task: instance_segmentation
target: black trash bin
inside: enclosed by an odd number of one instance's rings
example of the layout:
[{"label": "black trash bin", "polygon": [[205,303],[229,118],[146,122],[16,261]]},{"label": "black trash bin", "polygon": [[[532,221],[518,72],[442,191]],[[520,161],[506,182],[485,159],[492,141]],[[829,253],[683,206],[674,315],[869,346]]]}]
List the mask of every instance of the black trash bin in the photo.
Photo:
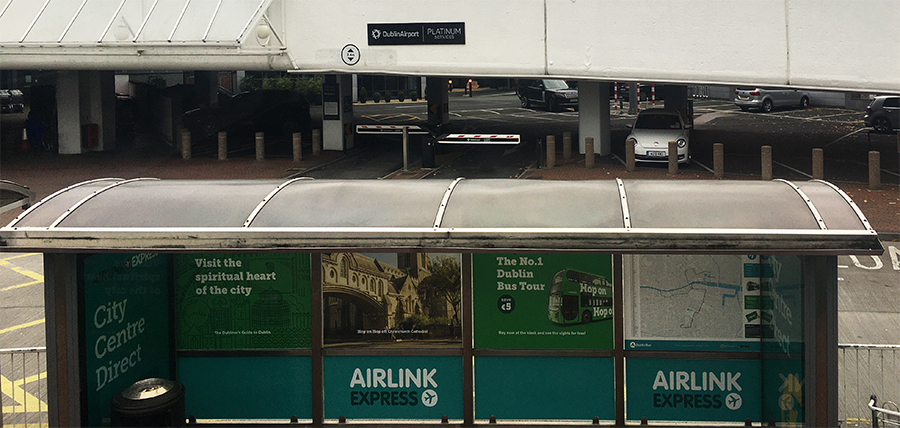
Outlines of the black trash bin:
[{"label": "black trash bin", "polygon": [[186,425],[185,412],[185,390],[183,384],[176,381],[158,378],[150,378],[136,382],[127,388],[117,393],[111,400],[111,426],[116,427],[181,427]]}]

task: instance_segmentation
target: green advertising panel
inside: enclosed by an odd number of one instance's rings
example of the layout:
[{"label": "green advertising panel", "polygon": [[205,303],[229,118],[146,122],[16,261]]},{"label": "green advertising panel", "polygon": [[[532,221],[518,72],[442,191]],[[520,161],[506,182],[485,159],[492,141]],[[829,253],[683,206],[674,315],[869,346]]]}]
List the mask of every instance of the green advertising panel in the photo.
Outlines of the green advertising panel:
[{"label": "green advertising panel", "polygon": [[517,349],[613,349],[613,316],[612,259],[611,255],[577,254],[473,254],[473,294],[474,348]]},{"label": "green advertising panel", "polygon": [[196,254],[176,255],[174,260],[175,282],[176,336],[178,350],[233,349],[309,348],[311,341],[310,308],[310,254],[281,254]]},{"label": "green advertising panel", "polygon": [[312,419],[311,392],[311,358],[295,356],[262,356],[258,357],[203,357],[178,359],[178,380],[185,385],[185,413],[200,419],[276,419],[289,420],[292,415],[302,419]]},{"label": "green advertising panel", "polygon": [[759,421],[761,417],[760,362],[756,360],[726,360],[646,359],[628,358],[626,362],[627,419],[640,420],[643,416],[653,421],[693,421],[742,422],[748,419]]},{"label": "green advertising panel", "polygon": [[110,400],[115,394],[139,380],[152,377],[171,378],[170,370],[172,359],[170,328],[168,273],[169,266],[166,256],[157,254],[99,254],[82,257],[84,316],[83,322],[85,350],[84,359],[87,407],[86,418],[88,426],[108,426],[110,422]]},{"label": "green advertising panel", "polygon": [[341,356],[324,358],[325,418],[334,419],[344,416],[349,419],[422,419],[439,420],[445,415],[451,419],[463,419],[463,409],[462,362],[460,357],[446,356],[363,356],[345,357]]},{"label": "green advertising panel", "polygon": [[615,396],[614,363],[612,358],[562,357],[476,357],[475,362],[475,419],[487,419],[492,415],[498,419],[587,420],[597,417],[601,420],[615,420]]}]

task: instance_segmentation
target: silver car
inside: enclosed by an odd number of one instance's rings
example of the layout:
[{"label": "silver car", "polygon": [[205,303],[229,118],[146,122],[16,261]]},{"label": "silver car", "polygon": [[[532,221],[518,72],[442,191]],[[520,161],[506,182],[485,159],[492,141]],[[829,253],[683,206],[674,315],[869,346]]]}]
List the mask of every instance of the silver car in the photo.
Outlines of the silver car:
[{"label": "silver car", "polygon": [[766,113],[770,112],[777,107],[800,107],[806,109],[809,105],[809,101],[810,97],[808,92],[792,89],[767,89],[751,87],[738,87],[735,91],[734,103],[744,111],[751,109],[757,109]]},{"label": "silver car", "polygon": [[686,124],[680,112],[674,110],[658,109],[648,109],[640,112],[633,126],[629,125],[632,129],[626,140],[626,144],[634,144],[635,160],[654,162],[668,162],[668,141],[675,141],[677,146],[677,158],[679,163],[690,163],[689,144],[689,137],[691,125]]}]

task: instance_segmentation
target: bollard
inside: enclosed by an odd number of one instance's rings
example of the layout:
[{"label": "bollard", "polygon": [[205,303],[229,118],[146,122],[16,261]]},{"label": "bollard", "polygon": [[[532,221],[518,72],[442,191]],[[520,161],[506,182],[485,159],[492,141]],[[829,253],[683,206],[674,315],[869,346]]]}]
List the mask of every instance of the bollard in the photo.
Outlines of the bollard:
[{"label": "bollard", "polygon": [[321,154],[322,148],[322,138],[320,129],[312,129],[312,154],[317,155]]},{"label": "bollard", "polygon": [[590,169],[594,167],[594,141],[593,137],[585,137],[585,168]]},{"label": "bollard", "polygon": [[869,179],[869,190],[879,190],[881,182],[880,177],[880,151],[868,151]]},{"label": "bollard", "polygon": [[563,157],[565,161],[570,161],[572,158],[572,151],[571,132],[564,132],[562,141],[563,147]]},{"label": "bollard", "polygon": [[189,130],[183,129],[181,133],[182,155],[183,159],[187,160],[191,159],[191,135]]},{"label": "bollard", "polygon": [[218,160],[227,160],[227,131],[219,131],[217,137],[218,135]]},{"label": "bollard", "polygon": [[408,140],[409,132],[407,126],[403,126],[402,137],[403,171],[408,171],[408,160],[409,156],[408,145]]},{"label": "bollard", "polygon": [[824,168],[823,163],[824,153],[822,148],[812,148],[812,179],[820,180],[824,179]]},{"label": "bollard", "polygon": [[551,168],[555,167],[556,157],[556,152],[555,135],[548,135],[547,138],[546,156],[547,158],[547,167]]},{"label": "bollard", "polygon": [[293,161],[298,162],[302,161],[302,137],[300,132],[296,132],[292,134],[292,143]]},{"label": "bollard", "polygon": [[256,160],[259,161],[264,160],[265,156],[265,149],[264,132],[255,132],[255,142]]},{"label": "bollard", "polygon": [[675,176],[678,172],[678,163],[677,142],[673,141],[668,141],[668,174]]},{"label": "bollard", "polygon": [[761,148],[761,180],[773,180],[772,165],[772,147],[764,144]]},{"label": "bollard", "polygon": [[631,172],[635,171],[636,167],[635,152],[635,139],[630,139],[625,141],[626,159],[626,171]]},{"label": "bollard", "polygon": [[724,145],[721,143],[714,143],[713,149],[714,149],[713,157],[714,169],[714,177],[721,180],[724,176]]},{"label": "bollard", "polygon": [[648,425],[648,419],[647,417],[643,417],[642,416],[640,425]]}]

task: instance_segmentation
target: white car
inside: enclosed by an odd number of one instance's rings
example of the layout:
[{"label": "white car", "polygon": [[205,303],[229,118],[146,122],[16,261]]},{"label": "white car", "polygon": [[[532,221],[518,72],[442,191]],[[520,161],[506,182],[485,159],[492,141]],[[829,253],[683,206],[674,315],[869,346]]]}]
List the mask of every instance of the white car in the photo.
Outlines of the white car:
[{"label": "white car", "polygon": [[654,162],[668,162],[668,143],[674,140],[677,144],[678,163],[690,163],[689,144],[689,137],[691,125],[686,124],[680,112],[674,110],[658,109],[648,109],[640,112],[633,126],[628,126],[633,129],[626,139],[626,144],[634,144],[635,160]]}]

